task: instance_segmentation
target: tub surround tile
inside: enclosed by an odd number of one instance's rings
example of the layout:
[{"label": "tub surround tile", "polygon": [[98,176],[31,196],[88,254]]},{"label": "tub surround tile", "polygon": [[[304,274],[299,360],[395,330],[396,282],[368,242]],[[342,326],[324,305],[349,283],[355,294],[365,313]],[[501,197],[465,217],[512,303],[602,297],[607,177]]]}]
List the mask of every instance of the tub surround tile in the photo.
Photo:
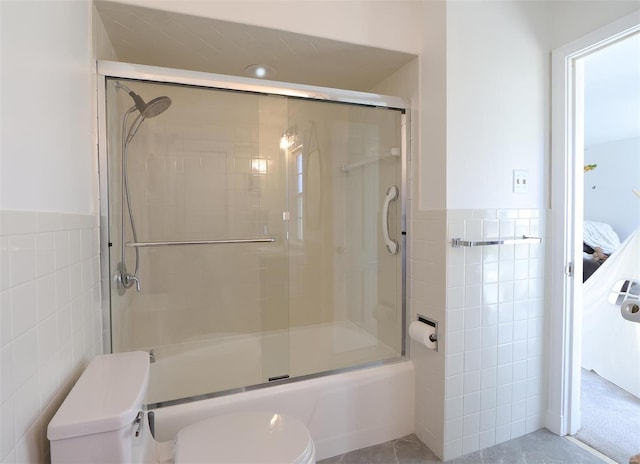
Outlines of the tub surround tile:
[{"label": "tub surround tile", "polygon": [[[137,140],[148,144],[150,149],[131,159],[130,174],[141,180],[133,187],[132,196],[142,198],[141,214],[136,223],[145,240],[224,237],[244,237],[267,233],[278,236],[284,233],[284,224],[276,211],[281,211],[283,164],[278,147],[266,148],[260,142],[281,136],[281,124],[287,124],[283,102],[248,98],[234,104],[238,112],[254,111],[256,104],[273,116],[268,120],[251,122],[242,128],[243,137],[237,138],[236,118],[218,120],[216,115],[202,115],[205,119],[213,117],[217,128],[226,127],[229,137],[219,138],[220,134],[198,135],[190,125],[176,120],[171,121],[173,129]],[[177,249],[161,253],[148,252],[142,255],[141,277],[144,297],[145,288],[152,292],[164,287],[171,290],[165,306],[180,307],[182,312],[203,317],[177,317],[168,311],[149,312],[146,305],[118,306],[113,308],[114,320],[130,318],[142,329],[131,333],[114,333],[114,346],[124,350],[160,345],[220,331],[241,332],[283,328],[285,316],[282,303],[289,289],[280,284],[288,270],[288,264],[295,270],[290,289],[295,298],[291,298],[291,326],[303,326],[333,320],[332,308],[341,308],[344,317],[352,309],[342,303],[346,297],[342,287],[344,283],[324,278],[323,270],[332,264],[321,251],[308,249],[290,263],[285,255],[277,256],[273,251],[240,255],[237,247],[213,247],[205,249]],[[206,310],[211,300],[224,293],[242,294],[242,301],[218,297],[221,306],[214,314]],[[169,261],[189,260],[197,281],[190,275],[178,274]],[[267,162],[266,174],[252,175],[252,161],[257,159]],[[178,327],[171,333],[172,339],[158,339],[159,325]],[[186,99],[201,99],[201,95],[187,89],[173,89]],[[312,298],[298,298],[298,289],[304,287],[316,292]],[[238,305],[243,307],[246,318],[235,318]],[[337,304],[327,304],[328,295],[337,296]],[[215,267],[218,262],[229,263],[225,269]],[[212,209],[226,212],[216,215],[209,214]],[[386,333],[382,336],[389,343],[392,337]],[[321,221],[326,229],[331,222]]]}]

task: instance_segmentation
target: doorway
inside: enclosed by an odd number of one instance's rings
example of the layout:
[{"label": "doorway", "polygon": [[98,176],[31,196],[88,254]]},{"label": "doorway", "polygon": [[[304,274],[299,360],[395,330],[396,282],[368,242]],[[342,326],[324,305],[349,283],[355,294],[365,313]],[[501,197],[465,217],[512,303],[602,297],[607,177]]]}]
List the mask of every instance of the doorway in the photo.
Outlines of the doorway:
[{"label": "doorway", "polygon": [[576,197],[583,196],[575,205],[582,204],[582,236],[575,245],[583,251],[583,272],[574,279],[576,291],[582,293],[582,309],[576,316],[581,318],[582,333],[580,351],[580,425],[575,435],[577,439],[618,462],[628,463],[630,457],[640,452],[640,325],[621,318],[620,305],[626,297],[611,294],[621,281],[640,281],[640,264],[637,259],[640,252],[635,246],[640,222],[640,199],[633,193],[640,185],[640,34],[635,33],[620,39],[576,60],[575,66],[576,130],[576,147],[582,147],[582,153],[576,153],[576,159],[582,157],[583,190],[575,192]]},{"label": "doorway", "polygon": [[[639,14],[635,13],[554,51],[553,57],[552,105],[553,109],[552,124],[552,237],[550,263],[551,285],[550,289],[551,299],[549,394],[549,404],[547,418],[547,428],[560,435],[576,435],[582,426],[581,403],[581,388],[583,374],[582,365],[583,327],[583,309],[585,301],[583,297],[583,230],[585,195],[585,180],[589,189],[593,179],[588,178],[590,171],[585,172],[585,121],[582,74],[586,63],[600,52],[637,34],[640,30]],[[614,334],[602,333],[598,341],[600,345]]]}]

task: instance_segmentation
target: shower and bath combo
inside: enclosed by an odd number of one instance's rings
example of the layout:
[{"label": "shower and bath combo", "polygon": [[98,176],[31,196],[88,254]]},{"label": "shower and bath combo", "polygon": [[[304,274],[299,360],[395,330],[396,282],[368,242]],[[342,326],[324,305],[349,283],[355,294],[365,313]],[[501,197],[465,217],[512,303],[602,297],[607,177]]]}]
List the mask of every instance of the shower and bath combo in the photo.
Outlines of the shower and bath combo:
[{"label": "shower and bath combo", "polygon": [[[100,137],[101,268],[104,303],[104,352],[154,351],[147,406],[161,416],[163,408],[270,385],[313,378],[362,367],[390,368],[390,381],[403,389],[411,384],[399,379],[396,368],[406,353],[406,212],[404,200],[410,122],[405,99],[294,84],[256,81],[242,78],[113,62],[99,62],[98,80]],[[184,118],[176,114],[177,106],[189,106]],[[367,376],[352,391],[370,384]],[[392,410],[403,410],[404,404],[394,404]],[[307,396],[305,383],[297,392]],[[164,117],[145,123],[145,118]]]},{"label": "shower and bath combo", "polygon": [[[121,259],[117,267],[116,273],[114,278],[120,295],[124,294],[127,289],[135,285],[137,292],[141,290],[140,280],[138,276],[139,266],[139,249],[135,247],[135,264],[133,273],[129,272],[126,265],[125,246],[125,204],[127,209],[134,243],[137,242],[137,234],[132,210],[128,183],[127,164],[127,153],[128,145],[132,141],[141,125],[145,119],[157,116],[167,110],[172,103],[170,98],[166,96],[157,97],[146,103],[140,96],[118,81],[115,88],[125,90],[134,101],[134,105],[129,108],[123,117],[122,130],[122,196],[121,219]],[[138,115],[127,131],[127,123],[129,114],[138,111]]]}]

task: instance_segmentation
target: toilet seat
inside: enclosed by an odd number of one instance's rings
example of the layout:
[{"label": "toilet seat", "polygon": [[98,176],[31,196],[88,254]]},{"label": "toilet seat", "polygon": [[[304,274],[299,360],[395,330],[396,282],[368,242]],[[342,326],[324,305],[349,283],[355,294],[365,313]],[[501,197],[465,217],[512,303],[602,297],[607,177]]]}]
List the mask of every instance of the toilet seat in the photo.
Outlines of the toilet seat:
[{"label": "toilet seat", "polygon": [[196,423],[179,431],[176,438],[175,464],[200,463],[204,462],[225,464],[240,463],[246,464],[251,463],[306,464],[315,463],[315,446],[305,425],[297,419],[269,412],[246,412],[219,416]]}]

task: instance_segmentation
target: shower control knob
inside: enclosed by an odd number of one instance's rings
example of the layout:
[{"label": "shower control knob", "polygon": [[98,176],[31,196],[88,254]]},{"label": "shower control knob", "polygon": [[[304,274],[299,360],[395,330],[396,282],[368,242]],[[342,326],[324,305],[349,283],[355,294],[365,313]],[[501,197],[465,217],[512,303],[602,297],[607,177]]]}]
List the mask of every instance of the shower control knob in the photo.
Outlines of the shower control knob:
[{"label": "shower control knob", "polygon": [[118,290],[119,295],[124,295],[127,289],[132,287],[135,283],[137,293],[141,291],[141,286],[140,281],[136,275],[127,272],[126,268],[123,263],[119,263],[117,271],[114,277],[115,282]]},{"label": "shower control knob", "polygon": [[136,291],[139,292],[141,291],[141,287],[139,279],[138,280],[137,276],[129,274],[126,277],[130,287],[135,282]]}]

